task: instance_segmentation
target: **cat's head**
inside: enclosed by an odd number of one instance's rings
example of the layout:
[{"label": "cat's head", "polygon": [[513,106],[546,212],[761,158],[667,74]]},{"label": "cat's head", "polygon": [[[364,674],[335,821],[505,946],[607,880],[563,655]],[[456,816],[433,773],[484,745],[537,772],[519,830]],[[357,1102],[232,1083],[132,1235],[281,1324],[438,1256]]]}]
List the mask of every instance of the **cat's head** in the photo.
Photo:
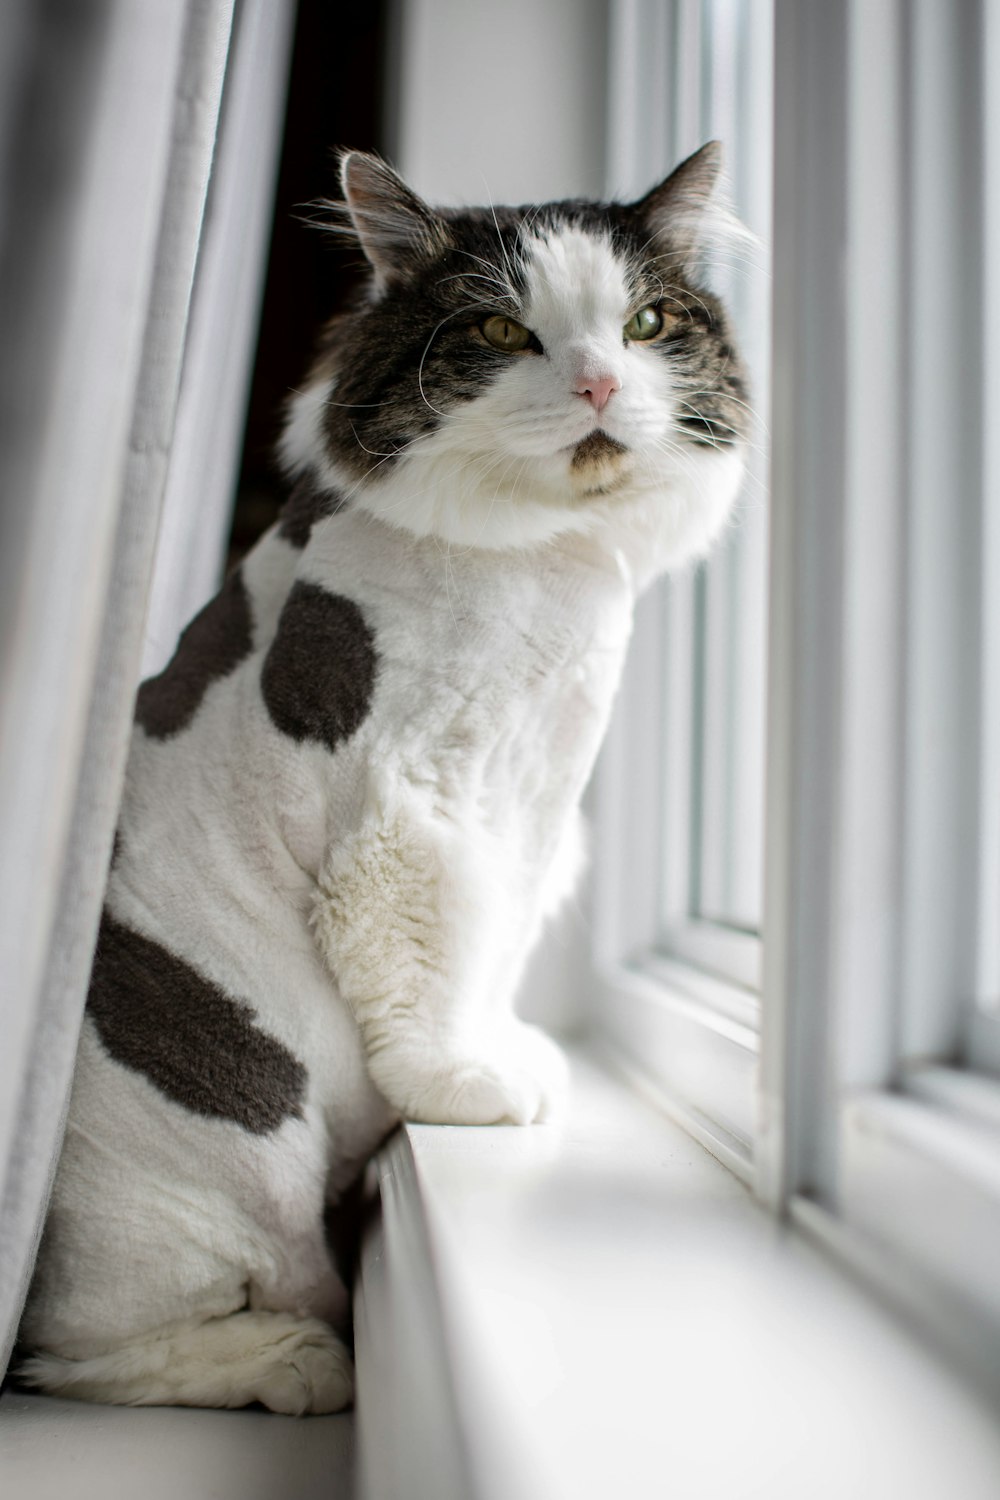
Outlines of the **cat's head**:
[{"label": "cat's head", "polygon": [[710,142],[636,204],[571,201],[519,208],[430,208],[380,160],[356,151],[342,157],[347,224],[371,265],[371,291],[361,306],[331,324],[305,388],[293,398],[282,444],[284,464],[393,525],[448,542],[491,548],[532,546],[565,532],[593,532],[617,546],[626,538],[656,550],[658,567],[702,551],[725,519],[738,487],[749,418],[744,372],[724,310],[698,277],[719,166],[719,147]]}]

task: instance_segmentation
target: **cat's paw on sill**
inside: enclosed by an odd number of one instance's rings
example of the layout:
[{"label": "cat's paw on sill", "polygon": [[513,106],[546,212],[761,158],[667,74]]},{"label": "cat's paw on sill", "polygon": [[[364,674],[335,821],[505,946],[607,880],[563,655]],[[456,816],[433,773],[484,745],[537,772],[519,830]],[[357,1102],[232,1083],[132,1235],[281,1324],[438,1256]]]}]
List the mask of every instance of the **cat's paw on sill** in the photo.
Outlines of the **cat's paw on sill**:
[{"label": "cat's paw on sill", "polygon": [[482,1052],[462,1049],[444,1053],[414,1055],[413,1049],[395,1048],[381,1052],[373,1062],[372,1074],[377,1084],[406,1120],[430,1124],[481,1125],[506,1124],[525,1125],[547,1121],[560,1112],[568,1091],[568,1065],[560,1048],[542,1030],[517,1022],[498,1040],[494,1038]]}]

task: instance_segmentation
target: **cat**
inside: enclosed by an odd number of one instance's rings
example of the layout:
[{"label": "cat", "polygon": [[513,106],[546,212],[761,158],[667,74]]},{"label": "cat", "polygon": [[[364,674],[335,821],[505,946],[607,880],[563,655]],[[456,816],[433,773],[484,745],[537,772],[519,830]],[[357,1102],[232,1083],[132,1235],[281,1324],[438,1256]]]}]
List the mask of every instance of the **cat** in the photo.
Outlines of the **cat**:
[{"label": "cat", "polygon": [[556,1045],[512,1010],[521,970],[545,920],[573,888],[583,857],[578,808],[618,685],[636,595],[654,576],[703,554],[724,526],[740,484],[749,425],[745,373],[723,309],[698,272],[713,213],[720,149],[710,142],[636,204],[570,201],[526,208],[430,208],[375,156],[351,151],[341,158],[344,222],[371,266],[366,297],[325,331],[307,383],[291,402],[280,451],[292,488],[282,516],[184,632],[169,666],[142,685],[61,1160],[21,1334],[21,1379],[50,1392],[115,1403],[238,1406],[254,1401],[284,1413],[336,1411],[352,1400],[352,1364],[341,1331],[348,1301],[324,1234],[324,1217],[399,1119],[458,1124],[533,1123],[556,1113],[566,1090],[566,1062]]}]

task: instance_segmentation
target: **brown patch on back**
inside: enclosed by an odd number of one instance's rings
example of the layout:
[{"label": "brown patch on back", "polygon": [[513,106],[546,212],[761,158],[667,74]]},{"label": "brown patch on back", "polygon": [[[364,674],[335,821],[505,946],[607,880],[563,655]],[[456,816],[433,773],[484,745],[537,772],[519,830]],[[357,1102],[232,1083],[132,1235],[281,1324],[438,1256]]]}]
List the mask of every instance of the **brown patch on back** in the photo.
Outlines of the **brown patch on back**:
[{"label": "brown patch on back", "polygon": [[318,489],[313,480],[307,476],[302,476],[294,486],[281,512],[278,534],[295,548],[302,549],[307,545],[314,525],[341,509],[344,503],[343,498],[336,494]]},{"label": "brown patch on back", "polygon": [[314,740],[333,750],[357,730],[369,712],[378,664],[373,635],[356,603],[301,579],[293,585],[281,614],[275,637],[265,659],[261,674],[262,695],[270,717],[278,729],[298,742]]},{"label": "brown patch on back", "polygon": [[175,954],[104,912],[94,961],[87,1010],[108,1053],[122,1065],[145,1076],[164,1095],[198,1115],[231,1121],[257,1135],[276,1130],[286,1118],[301,1118],[307,1078],[306,1068],[278,1041],[256,1027],[251,1007],[233,998]]},{"label": "brown patch on back", "polygon": [[149,736],[158,739],[166,739],[186,728],[193,718],[209,686],[215,681],[229,675],[252,650],[252,622],[249,600],[240,569],[236,569],[226,580],[219,592],[194,618],[182,633],[174,655],[164,671],[140,684],[136,705],[136,720]]},{"label": "brown patch on back", "polygon": [[572,469],[583,469],[599,463],[618,458],[627,453],[627,447],[602,431],[598,430],[590,434],[575,446],[571,462]]}]

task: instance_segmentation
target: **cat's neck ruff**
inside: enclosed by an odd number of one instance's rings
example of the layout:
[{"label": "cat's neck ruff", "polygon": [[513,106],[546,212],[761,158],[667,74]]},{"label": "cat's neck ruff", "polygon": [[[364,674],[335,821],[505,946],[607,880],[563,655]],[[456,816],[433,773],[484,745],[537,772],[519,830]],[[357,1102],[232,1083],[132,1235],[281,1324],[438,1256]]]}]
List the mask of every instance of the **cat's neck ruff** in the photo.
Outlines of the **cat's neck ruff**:
[{"label": "cat's neck ruff", "polygon": [[466,621],[538,616],[539,629],[560,620],[572,633],[576,617],[586,633],[595,609],[608,609],[630,619],[635,597],[635,575],[630,557],[586,533],[566,533],[546,543],[507,550],[446,544],[433,536],[419,536],[357,508],[349,508],[316,523],[299,567],[299,576],[331,589],[342,589],[349,578],[355,591],[371,597],[393,598],[398,612],[414,608],[420,614],[461,615]]},{"label": "cat's neck ruff", "polygon": [[355,485],[329,460],[316,464],[312,471],[318,487],[347,501],[347,506],[380,523],[383,542],[388,544],[393,533],[451,550],[511,554],[537,550],[585,559],[594,567],[619,566],[615,559],[624,556],[639,588],[661,572],[704,556],[729,516],[744,473],[742,450],[726,448],[700,454],[696,465],[682,453],[672,463],[667,484],[662,460],[655,481],[632,480],[603,494],[568,497],[562,476],[547,487],[535,477],[530,487],[515,477],[479,475],[475,461],[463,462],[461,454],[413,455],[389,470],[377,484]]}]

